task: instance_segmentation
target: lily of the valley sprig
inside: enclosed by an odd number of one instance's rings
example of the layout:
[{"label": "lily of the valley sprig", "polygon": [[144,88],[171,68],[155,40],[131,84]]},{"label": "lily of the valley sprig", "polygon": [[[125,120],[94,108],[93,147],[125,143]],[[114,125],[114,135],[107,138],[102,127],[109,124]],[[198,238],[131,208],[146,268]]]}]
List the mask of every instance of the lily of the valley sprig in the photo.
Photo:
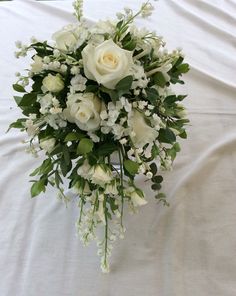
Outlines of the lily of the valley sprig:
[{"label": "lily of the valley sprig", "polygon": [[[136,212],[139,207],[146,204],[148,199],[142,188],[138,188],[135,181],[135,176],[142,173],[153,190],[153,197],[167,205],[166,195],[160,191],[163,178],[160,174],[161,171],[171,169],[172,163],[180,149],[178,138],[186,138],[185,126],[188,122],[185,109],[181,102],[186,96],[177,94],[170,89],[172,84],[183,83],[181,76],[189,70],[188,64],[184,63],[184,56],[180,50],[175,50],[169,53],[166,49],[164,41],[154,32],[135,26],[134,22],[137,17],[149,17],[154,8],[148,0],[136,14],[129,7],[117,15],[117,20],[100,21],[89,27],[83,18],[82,1],[76,1],[74,5],[77,23],[66,26],[52,36],[53,41],[38,41],[33,38],[31,45],[24,45],[20,42],[16,43],[18,50],[15,57],[31,54],[32,62],[24,74],[17,73],[17,82],[12,86],[20,95],[14,97],[17,104],[21,109],[23,116],[10,125],[10,128],[17,128],[28,134],[29,151],[36,155],[44,155],[44,162],[31,173],[32,181],[31,196],[34,197],[45,191],[48,185],[56,187],[62,200],[68,201],[65,191],[67,183],[78,199],[79,215],[76,225],[82,241],[86,244],[95,239],[98,246],[98,253],[101,257],[101,267],[104,272],[109,271],[109,259],[113,243],[119,237],[123,237],[125,231],[124,220],[124,210]],[[103,227],[103,236],[96,231],[98,226]]]}]

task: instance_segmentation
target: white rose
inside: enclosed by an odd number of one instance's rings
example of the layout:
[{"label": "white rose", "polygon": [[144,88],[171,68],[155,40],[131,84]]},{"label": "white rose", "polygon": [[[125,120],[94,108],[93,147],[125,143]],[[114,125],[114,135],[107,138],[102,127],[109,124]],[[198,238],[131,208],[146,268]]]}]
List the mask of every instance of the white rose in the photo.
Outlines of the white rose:
[{"label": "white rose", "polygon": [[110,89],[114,89],[116,85],[121,79],[130,74],[130,70],[133,63],[132,52],[125,50],[121,48],[113,42],[114,41],[110,39],[105,41],[101,44],[97,46],[93,46],[92,44],[89,44],[83,49],[82,54],[84,69],[86,77],[99,83]]},{"label": "white rose", "polygon": [[44,88],[49,91],[52,92],[57,92],[61,91],[64,87],[64,83],[59,74],[55,75],[49,74],[43,79],[42,83]]},{"label": "white rose", "polygon": [[102,107],[102,102],[92,93],[76,93],[78,94],[73,94],[69,96],[68,97],[67,103],[67,107],[64,111],[64,114],[68,121],[74,123],[82,130],[89,131],[93,131],[99,128],[101,119],[100,118],[100,114]]},{"label": "white rose", "polygon": [[31,71],[34,73],[38,73],[42,71],[43,67],[43,63],[42,58],[36,55],[33,58],[34,63],[31,64]]},{"label": "white rose", "polygon": [[130,119],[129,120],[129,124],[132,129],[132,131],[131,138],[136,148],[141,148],[148,143],[152,143],[157,137],[158,136],[158,132],[153,128],[146,123],[144,117],[139,111],[135,110],[134,110],[132,115]]},{"label": "white rose", "polygon": [[147,202],[144,197],[140,196],[136,191],[134,187],[129,187],[124,190],[126,191],[124,191],[127,196],[130,196],[132,202],[134,206],[141,206],[147,204]]},{"label": "white rose", "polygon": [[43,139],[41,140],[39,145],[40,145],[41,148],[45,151],[49,153],[53,150],[54,146],[55,146],[56,140],[55,138],[46,138],[48,139]]},{"label": "white rose", "polygon": [[97,184],[103,187],[107,184],[111,182],[112,180],[112,175],[110,171],[105,171],[100,165],[96,165],[94,169],[93,167],[91,172],[90,170],[92,183]]},{"label": "white rose", "polygon": [[63,29],[56,32],[52,35],[52,39],[56,41],[56,45],[58,49],[65,51],[69,50],[70,51],[74,49],[77,43],[77,37],[71,26],[67,26],[63,28]]}]

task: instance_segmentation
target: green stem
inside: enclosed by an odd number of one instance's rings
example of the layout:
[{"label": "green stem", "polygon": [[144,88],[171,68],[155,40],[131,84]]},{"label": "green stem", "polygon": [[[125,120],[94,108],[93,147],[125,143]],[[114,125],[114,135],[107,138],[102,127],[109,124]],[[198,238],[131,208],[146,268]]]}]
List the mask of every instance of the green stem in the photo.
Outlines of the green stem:
[{"label": "green stem", "polygon": [[114,37],[114,40],[117,41],[117,36],[119,41],[119,37],[120,38],[122,33],[123,33],[124,28],[132,22],[137,16],[141,14],[143,8],[144,9],[146,7],[149,2],[149,0],[148,0],[138,12],[126,21],[120,28],[118,32],[117,31]]},{"label": "green stem", "polygon": [[104,255],[104,264],[107,265],[107,256],[108,240],[108,223],[107,214],[107,210],[105,207],[105,243],[104,252],[105,250]]},{"label": "green stem", "polygon": [[119,150],[119,154],[120,170],[120,177],[121,193],[122,200],[121,209],[121,225],[123,228],[123,220],[124,204],[124,194],[123,187],[124,189],[123,184],[123,159],[122,154],[124,154],[120,151],[122,151],[122,146]]},{"label": "green stem", "polygon": [[82,220],[83,211],[83,208],[85,203],[82,197],[81,198],[80,212],[79,223],[80,224]]}]

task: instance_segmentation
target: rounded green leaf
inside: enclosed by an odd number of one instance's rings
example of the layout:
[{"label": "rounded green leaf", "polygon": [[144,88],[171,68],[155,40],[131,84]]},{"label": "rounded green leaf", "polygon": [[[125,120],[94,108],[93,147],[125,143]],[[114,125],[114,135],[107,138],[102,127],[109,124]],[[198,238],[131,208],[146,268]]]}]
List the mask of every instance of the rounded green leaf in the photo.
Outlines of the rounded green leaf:
[{"label": "rounded green leaf", "polygon": [[134,175],[138,172],[139,166],[139,164],[138,163],[131,160],[125,160],[124,162],[124,166],[127,171],[132,175]]},{"label": "rounded green leaf", "polygon": [[78,145],[77,149],[77,153],[80,154],[86,154],[92,151],[94,144],[91,139],[85,138],[83,140],[82,138]]}]

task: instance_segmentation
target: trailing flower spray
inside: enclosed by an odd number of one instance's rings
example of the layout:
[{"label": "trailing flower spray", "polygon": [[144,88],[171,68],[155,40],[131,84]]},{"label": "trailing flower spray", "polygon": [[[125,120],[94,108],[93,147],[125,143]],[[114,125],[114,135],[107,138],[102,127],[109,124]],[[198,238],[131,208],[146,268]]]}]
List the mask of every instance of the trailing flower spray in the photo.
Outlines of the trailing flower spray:
[{"label": "trailing flower spray", "polygon": [[[137,208],[147,203],[144,191],[135,184],[135,175],[143,174],[153,190],[156,199],[168,205],[165,194],[160,191],[163,178],[160,174],[161,171],[171,169],[172,163],[180,149],[177,139],[187,137],[185,126],[188,122],[185,109],[181,102],[186,96],[175,94],[171,89],[171,84],[183,83],[181,76],[189,70],[188,64],[184,62],[184,57],[180,49],[169,53],[165,48],[165,43],[156,33],[136,27],[134,23],[136,17],[150,17],[154,8],[150,1],[145,2],[137,13],[128,8],[117,14],[117,20],[100,21],[93,25],[88,25],[83,18],[82,1],[74,2],[75,13],[78,22],[64,27],[52,36],[53,41],[37,41],[34,37],[29,45],[24,45],[20,42],[15,43],[18,49],[16,53],[17,58],[31,54],[32,62],[25,74],[16,73],[17,81],[12,88],[21,95],[14,97],[17,104],[21,109],[23,116],[10,125],[10,128],[17,128],[29,135],[29,149],[35,156],[43,154],[45,158],[41,165],[31,173],[32,180],[31,196],[34,197],[45,191],[48,185],[56,187],[62,200],[68,201],[65,191],[65,179],[69,180],[69,187],[74,193],[78,202],[79,216],[76,225],[82,241],[86,246],[92,239],[97,241],[98,253],[101,257],[101,267],[104,272],[109,272],[109,260],[114,240],[124,237],[125,228],[123,219],[126,208],[137,213]],[[96,231],[98,226],[103,227],[103,236]]]}]

